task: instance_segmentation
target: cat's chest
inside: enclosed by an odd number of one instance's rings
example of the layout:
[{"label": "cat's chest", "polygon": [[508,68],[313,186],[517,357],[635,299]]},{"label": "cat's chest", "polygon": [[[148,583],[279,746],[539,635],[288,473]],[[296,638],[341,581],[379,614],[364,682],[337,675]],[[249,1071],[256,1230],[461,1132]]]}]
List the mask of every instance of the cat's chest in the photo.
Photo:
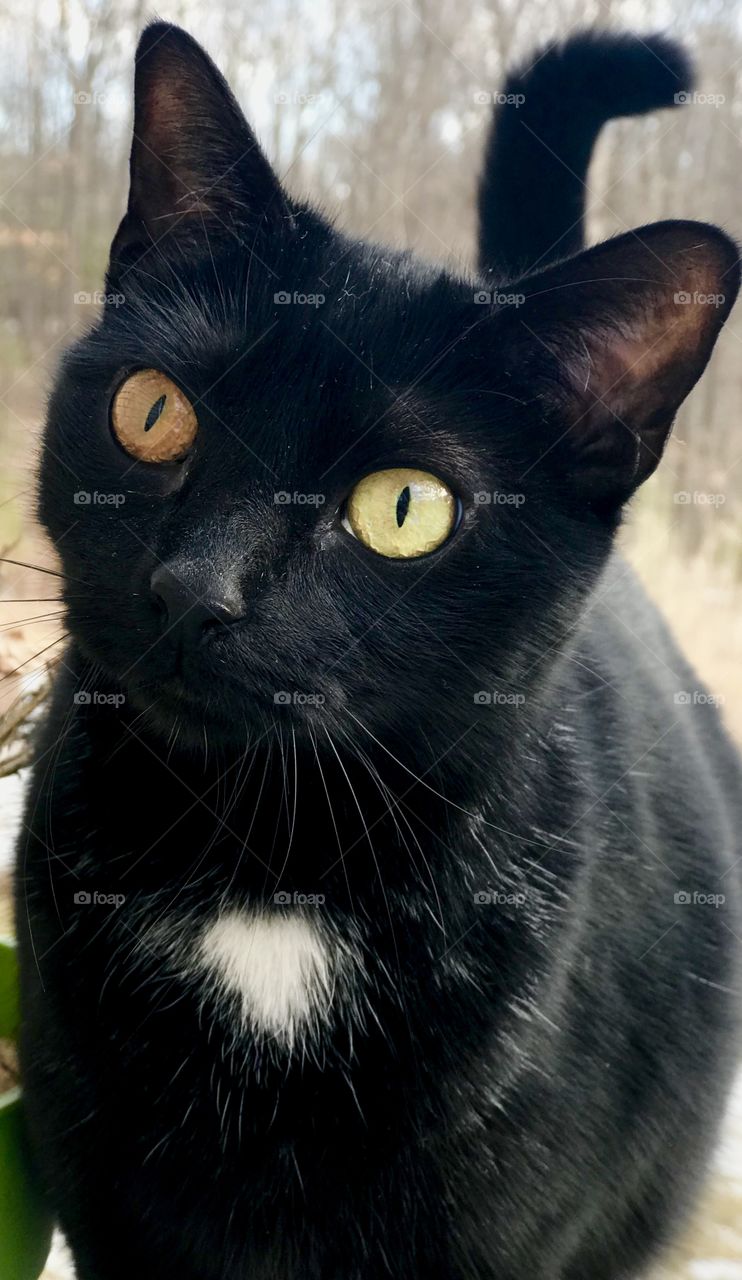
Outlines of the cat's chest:
[{"label": "cat's chest", "polygon": [[359,1019],[366,999],[368,973],[362,946],[357,938],[346,938],[319,918],[318,908],[278,910],[236,905],[222,906],[197,918],[167,914],[142,933],[137,955],[144,980],[143,995],[149,983],[154,1000],[163,982],[174,982],[185,997],[187,1006],[198,1010],[198,1024],[214,1042],[223,1039],[232,1047],[241,1046],[250,1057],[287,1061],[293,1054],[327,1046],[337,1033]]},{"label": "cat's chest", "polygon": [[341,968],[345,979],[352,976],[349,955],[310,918],[294,913],[268,913],[235,909],[222,913],[208,921],[200,931],[192,963],[192,980],[202,983],[204,998],[217,1007],[220,1014],[236,1028],[260,1040],[269,1038],[278,1046],[291,1050],[299,1040],[318,1032],[331,1021]]}]

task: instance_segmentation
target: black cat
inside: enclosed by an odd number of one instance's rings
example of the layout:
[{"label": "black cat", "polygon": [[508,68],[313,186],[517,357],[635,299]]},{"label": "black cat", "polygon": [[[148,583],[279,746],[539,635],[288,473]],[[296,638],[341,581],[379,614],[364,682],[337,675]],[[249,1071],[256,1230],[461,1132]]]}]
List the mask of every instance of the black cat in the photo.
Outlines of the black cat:
[{"label": "black cat", "polygon": [[[51,400],[41,468],[40,513],[61,555],[71,636],[38,754],[18,855],[17,903],[23,974],[23,1070],[37,1158],[83,1280],[579,1280],[638,1275],[684,1219],[714,1142],[737,1055],[742,797],[737,760],[713,707],[631,574],[610,552],[623,504],[658,464],[676,409],[701,374],[739,286],[737,247],[714,226],[665,221],[580,253],[583,180],[593,138],[607,115],[666,104],[688,83],[683,56],[660,40],[581,39],[547,53],[525,78],[522,108],[504,105],[482,196],[484,278],[468,279],[347,237],[282,190],[218,71],[183,31],[155,23],[138,47],[129,208],[113,244],[104,317],[66,356]],[[549,147],[523,142],[543,121]]]}]

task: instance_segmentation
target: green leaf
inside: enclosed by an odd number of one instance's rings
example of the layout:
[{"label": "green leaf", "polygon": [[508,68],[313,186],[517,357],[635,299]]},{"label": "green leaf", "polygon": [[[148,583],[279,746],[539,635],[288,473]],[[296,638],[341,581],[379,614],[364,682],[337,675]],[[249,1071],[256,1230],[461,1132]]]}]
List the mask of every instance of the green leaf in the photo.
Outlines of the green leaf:
[{"label": "green leaf", "polygon": [[0,1097],[0,1276],[5,1280],[37,1280],[44,1268],[50,1250],[53,1222],[36,1183],[28,1145],[20,1090],[14,1090]]},{"label": "green leaf", "polygon": [[9,937],[0,937],[0,1038],[16,1040],[19,1024],[19,987],[17,957],[15,943]]}]

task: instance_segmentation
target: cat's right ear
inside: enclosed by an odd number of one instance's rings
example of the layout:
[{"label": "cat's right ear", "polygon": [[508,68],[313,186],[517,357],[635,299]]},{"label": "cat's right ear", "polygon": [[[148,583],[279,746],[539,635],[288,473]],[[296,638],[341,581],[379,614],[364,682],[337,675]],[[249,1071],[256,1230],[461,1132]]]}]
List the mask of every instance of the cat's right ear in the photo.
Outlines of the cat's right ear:
[{"label": "cat's right ear", "polygon": [[191,250],[198,239],[204,246],[221,236],[253,236],[261,224],[292,217],[288,200],[224,78],[198,43],[177,26],[155,21],[143,31],[136,54],[133,137],[130,162],[130,188],[127,209],[111,248],[111,266],[125,260],[128,266],[155,244],[186,243]]},{"label": "cat's right ear", "polygon": [[506,287],[516,301],[496,313],[488,342],[530,399],[529,433],[534,454],[528,470],[546,465],[583,502],[613,519],[621,506],[654,471],[663,453],[677,410],[702,374],[740,287],[739,247],[718,227],[691,221],[664,221],[623,234]]}]

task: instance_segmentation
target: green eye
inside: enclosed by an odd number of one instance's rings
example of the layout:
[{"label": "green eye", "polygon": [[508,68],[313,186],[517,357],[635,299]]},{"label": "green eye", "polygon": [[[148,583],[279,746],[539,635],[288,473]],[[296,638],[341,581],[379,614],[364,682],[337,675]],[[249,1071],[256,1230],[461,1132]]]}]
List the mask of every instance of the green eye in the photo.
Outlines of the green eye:
[{"label": "green eye", "polygon": [[426,472],[409,468],[397,468],[377,472],[365,477],[353,490],[348,501],[346,519],[351,532],[364,544],[379,554],[391,558],[412,558],[435,550],[450,536],[456,520],[457,502],[451,491],[440,479]]}]

